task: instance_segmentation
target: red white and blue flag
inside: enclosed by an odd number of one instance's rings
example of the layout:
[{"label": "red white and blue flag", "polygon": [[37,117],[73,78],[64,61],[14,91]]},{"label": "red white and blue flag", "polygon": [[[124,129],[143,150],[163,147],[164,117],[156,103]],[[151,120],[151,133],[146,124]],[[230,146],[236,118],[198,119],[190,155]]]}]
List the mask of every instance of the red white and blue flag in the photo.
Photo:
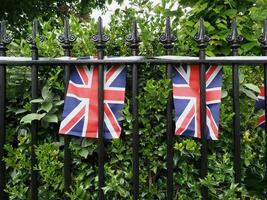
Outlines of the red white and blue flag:
[{"label": "red white and blue flag", "polygon": [[[200,69],[199,65],[189,65],[185,66],[180,66],[175,68],[175,73],[173,79],[173,93],[174,105],[176,114],[175,118],[176,124],[175,134],[180,135],[201,138],[200,125]],[[207,69],[206,74],[206,111],[207,133],[207,139],[218,140],[219,113],[221,98],[222,72],[222,66],[212,65]]]},{"label": "red white and blue flag", "polygon": [[[64,108],[59,133],[64,134],[77,136],[91,138],[98,138],[98,67],[91,65],[78,65],[71,71],[70,79],[64,104]],[[121,123],[118,121],[121,116],[120,112],[123,108],[125,96],[126,74],[126,67],[115,65],[110,67],[105,67],[104,74],[104,126],[103,137],[106,139],[119,138],[121,133]]]},{"label": "red white and blue flag", "polygon": [[[260,89],[260,91],[258,95],[258,100],[256,102],[255,107],[255,111],[257,111],[261,109],[264,109],[265,107],[265,102],[264,104],[265,96],[264,89],[264,85],[263,83]],[[260,116],[258,120],[257,126],[264,129],[265,127],[265,113],[264,113],[261,115]]]}]

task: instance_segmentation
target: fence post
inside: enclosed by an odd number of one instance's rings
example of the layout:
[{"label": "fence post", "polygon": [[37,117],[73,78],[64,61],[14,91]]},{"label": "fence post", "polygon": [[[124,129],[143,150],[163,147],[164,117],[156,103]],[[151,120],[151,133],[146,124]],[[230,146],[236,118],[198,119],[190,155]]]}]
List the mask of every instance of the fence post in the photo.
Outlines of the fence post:
[{"label": "fence post", "polygon": [[[168,96],[167,107],[167,198],[168,200],[172,200],[173,198],[173,138],[174,132],[173,123],[174,125],[172,113],[173,109],[173,104],[172,85],[173,67],[171,64],[167,64],[167,77],[170,81],[169,86],[170,91]],[[166,55],[171,55],[172,53],[173,43],[178,39],[171,32],[171,30],[170,17],[167,17],[166,22],[166,28],[165,33],[160,36],[160,42],[163,43],[164,47],[166,51]]]},{"label": "fence post", "polygon": [[[204,64],[200,64],[200,120],[201,140],[201,169],[200,174],[202,179],[206,177],[207,176],[208,168],[208,160],[207,143],[206,122],[206,65]],[[200,60],[205,60],[205,54],[206,42],[210,41],[209,40],[209,37],[205,34],[204,19],[200,17],[200,24],[198,33],[195,35],[194,39],[198,42],[199,52],[199,56]],[[202,195],[202,199],[206,200],[207,198],[208,200],[208,188],[203,186],[202,185],[201,191]]]},{"label": "fence post", "polygon": [[[4,191],[6,182],[5,177],[5,164],[3,160],[5,153],[4,148],[6,132],[5,127],[5,118],[6,96],[6,66],[4,65],[0,65],[0,199],[7,199],[7,195]],[[11,43],[11,37],[9,37],[6,33],[6,22],[1,20],[0,25],[0,56],[6,56],[6,51],[8,50],[6,46]]]},{"label": "fence post", "polygon": [[[105,151],[104,146],[103,129],[104,117],[104,103],[103,105],[104,99],[103,100],[104,92],[104,66],[105,65],[102,64],[98,65],[98,167],[99,173],[98,171],[99,181],[98,185],[99,193],[99,200],[104,200],[104,195],[102,187],[104,187],[105,183],[104,164]],[[104,57],[105,43],[109,40],[108,36],[104,34],[103,29],[102,23],[102,19],[100,16],[98,19],[98,33],[92,37],[92,41],[95,42],[97,50],[97,55],[98,59],[103,59]]]},{"label": "fence post", "polygon": [[[241,143],[240,126],[240,115],[239,94],[239,65],[235,64],[232,64],[232,71],[233,91],[233,110],[235,114],[234,117],[233,125],[234,135],[234,163],[235,179],[235,183],[239,184],[240,187],[241,183],[241,146],[240,141]],[[238,55],[239,42],[243,41],[243,37],[239,35],[238,34],[236,20],[232,20],[232,30],[231,34],[227,36],[227,40],[231,45],[232,53],[233,57]],[[241,193],[238,192],[237,195],[240,199]]]},{"label": "fence post", "polygon": [[[31,185],[30,183],[31,189],[31,199],[34,200],[38,199],[38,174],[36,170],[34,168],[37,163],[35,152],[35,147],[37,144],[38,123],[38,122],[39,121],[35,120],[31,122]],[[38,29],[39,25],[38,21],[35,18],[33,22],[32,32],[32,36],[27,39],[27,41],[30,45],[32,56],[32,60],[38,60],[38,49],[37,45],[35,41],[36,38],[39,33]],[[38,68],[37,64],[32,66],[31,79],[32,79],[31,86],[31,98],[34,99],[38,98]],[[38,104],[34,103],[32,103],[31,111],[32,113],[36,113],[38,108]]]},{"label": "fence post", "polygon": [[[137,97],[136,99],[138,92],[138,68],[137,64],[133,64],[132,67],[132,104],[133,124],[133,199],[135,200],[139,199],[139,132],[138,113],[138,106]],[[126,41],[129,47],[131,48],[133,56],[137,56],[139,53],[139,47],[140,39],[138,35],[137,23],[134,20],[132,27],[132,33],[126,37]]]},{"label": "fence post", "polygon": [[[260,37],[259,40],[262,46],[262,54],[263,56],[267,56],[267,18],[264,22],[263,33]],[[264,124],[265,130],[266,135],[267,133],[266,117],[267,115],[267,64],[264,64],[264,98],[266,99],[264,99],[265,119],[265,126]],[[265,175],[264,179],[267,184],[267,137],[266,139],[265,156],[266,168]],[[267,192],[267,190],[265,186],[265,195]]]},{"label": "fence post", "polygon": [[[71,137],[68,135],[64,135],[64,188],[65,192],[68,192],[71,184],[71,152],[69,148],[70,140],[71,142]],[[66,56],[70,56],[70,52],[73,46],[70,44],[76,40],[75,36],[71,35],[70,30],[69,21],[68,17],[65,17],[64,22],[64,33],[61,35],[60,35],[58,39],[61,44],[62,42],[62,47],[64,50],[64,55]],[[65,65],[64,68],[64,79],[65,89],[64,93],[66,94],[69,80],[70,72],[70,67],[69,65]]]}]

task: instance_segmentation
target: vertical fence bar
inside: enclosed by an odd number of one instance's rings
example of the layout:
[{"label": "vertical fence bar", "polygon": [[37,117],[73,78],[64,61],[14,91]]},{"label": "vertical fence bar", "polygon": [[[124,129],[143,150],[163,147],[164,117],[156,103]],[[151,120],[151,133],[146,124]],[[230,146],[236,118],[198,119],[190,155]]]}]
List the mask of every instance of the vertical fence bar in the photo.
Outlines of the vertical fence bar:
[{"label": "vertical fence bar", "polygon": [[[232,71],[233,97],[233,110],[235,114],[234,117],[233,125],[234,135],[234,163],[235,179],[235,183],[239,184],[240,187],[241,181],[241,145],[240,124],[240,115],[239,94],[239,66],[236,64],[232,64]],[[232,44],[231,45],[232,53],[233,57],[238,55],[239,42],[243,41],[243,37],[239,35],[238,34],[236,20],[232,20],[232,33],[228,36],[227,37],[227,41]],[[237,194],[240,199],[241,195],[242,194],[238,193]]]},{"label": "vertical fence bar", "polygon": [[[260,35],[259,41],[262,45],[262,54],[263,56],[267,56],[267,18],[264,22],[263,33],[261,37]],[[264,102],[265,114],[265,118],[266,120],[267,112],[267,64],[265,64],[263,65],[264,69],[264,90],[265,98]],[[267,139],[266,137],[265,156],[266,167],[265,176],[264,178],[265,180],[267,184]],[[267,135],[267,126],[265,121],[265,132]],[[265,188],[265,195],[266,193],[267,192]]]},{"label": "vertical fence bar", "polygon": [[[70,140],[71,142],[71,137],[68,135],[64,135],[64,188],[65,192],[68,192],[71,184],[71,152],[69,148]],[[70,30],[69,21],[68,17],[65,17],[64,22],[64,31],[63,35],[60,35],[58,39],[61,44],[62,42],[62,47],[64,50],[64,56],[70,56],[72,47],[71,43],[75,41],[76,40],[75,36],[71,35]],[[66,94],[70,75],[70,67],[69,65],[65,65],[64,68],[64,79],[65,89],[64,93]]]},{"label": "vertical fence bar", "polygon": [[[31,190],[31,199],[34,200],[38,199],[38,174],[36,170],[34,168],[37,163],[35,152],[35,147],[37,144],[38,123],[38,121],[34,120],[31,124],[31,184],[30,182]],[[32,36],[29,38],[27,40],[30,45],[32,56],[32,60],[38,60],[38,49],[35,40],[38,34],[38,28],[39,24],[36,18],[33,22],[32,32]],[[31,86],[31,98],[34,99],[38,98],[38,68],[37,64],[32,66],[31,79],[32,79]],[[32,105],[31,109],[32,113],[36,113],[38,108],[38,106],[36,103],[32,103]]]},{"label": "vertical fence bar", "polygon": [[[3,160],[4,156],[4,152],[5,136],[6,132],[5,127],[5,117],[6,91],[6,66],[1,64],[0,69],[0,199],[7,199],[7,196],[5,192],[4,192],[6,180],[5,179],[5,164]],[[1,20],[0,25],[0,56],[6,56],[6,52],[7,50],[6,45],[10,43],[11,42],[11,38],[6,34],[6,22]]]},{"label": "vertical fence bar", "polygon": [[[200,172],[201,178],[205,178],[207,176],[208,168],[208,160],[207,143],[206,122],[206,65],[204,64],[200,64],[200,116],[201,144],[201,170]],[[198,33],[196,34],[194,39],[198,42],[199,52],[199,58],[202,60],[206,59],[205,58],[205,52],[206,42],[210,41],[209,40],[209,37],[205,34],[204,20],[202,17],[200,20],[200,25]],[[208,188],[203,186],[201,189],[202,197],[202,199],[208,199]]]},{"label": "vertical fence bar", "polygon": [[[168,200],[172,200],[173,198],[173,137],[174,133],[173,124],[173,118],[172,114],[173,108],[172,84],[173,68],[171,64],[167,64],[167,77],[170,81],[169,86],[170,92],[168,97],[167,106],[167,198]],[[177,38],[171,33],[171,28],[170,19],[171,18],[167,17],[166,22],[166,28],[165,33],[160,36],[160,42],[163,43],[164,47],[166,51],[166,55],[170,55],[172,54],[173,42],[175,42]]]},{"label": "vertical fence bar", "polygon": [[[133,124],[133,198],[134,200],[138,200],[139,198],[139,132],[138,113],[138,106],[137,97],[136,99],[138,92],[138,68],[137,64],[133,64],[132,67],[132,104]],[[139,53],[139,47],[140,39],[138,36],[137,24],[134,20],[132,27],[132,33],[126,37],[126,41],[128,45],[131,49],[132,53],[133,56],[137,56]]]},{"label": "vertical fence bar", "polygon": [[[104,117],[104,106],[103,102],[104,92],[104,65],[100,64],[99,66],[98,64],[98,168],[99,172],[98,173],[99,181],[98,185],[99,193],[99,200],[104,200],[104,193],[102,187],[104,187],[105,182],[104,165],[105,150],[104,147],[103,129]],[[97,55],[98,59],[103,59],[104,57],[105,43],[109,40],[108,36],[104,34],[103,29],[102,23],[102,19],[100,16],[98,19],[98,33],[92,37],[92,41],[95,42],[97,50]]]}]

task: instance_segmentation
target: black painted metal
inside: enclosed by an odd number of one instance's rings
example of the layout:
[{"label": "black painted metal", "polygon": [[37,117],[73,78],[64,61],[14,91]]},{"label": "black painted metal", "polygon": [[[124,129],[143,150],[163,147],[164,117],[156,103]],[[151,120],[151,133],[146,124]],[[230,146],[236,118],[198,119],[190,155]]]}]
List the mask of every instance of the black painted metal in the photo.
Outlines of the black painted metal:
[{"label": "black painted metal", "polygon": [[[103,102],[104,98],[103,99],[104,93],[104,65],[100,64],[98,67],[98,168],[99,174],[98,172],[99,180],[98,186],[99,192],[99,200],[103,200],[104,199],[104,195],[102,187],[104,187],[105,183],[104,162],[105,154],[104,143],[103,134],[104,112],[104,106]],[[100,16],[98,19],[98,33],[92,37],[93,42],[95,42],[97,50],[97,56],[100,60],[104,58],[105,43],[109,40],[108,36],[104,34],[103,29],[102,23],[102,19]]]},{"label": "black painted metal", "polygon": [[[137,100],[138,88],[138,68],[137,64],[133,64],[132,67],[132,105],[133,125],[133,198],[134,200],[138,200],[139,198],[139,133],[138,112],[138,104]],[[138,35],[137,23],[134,20],[132,27],[132,33],[126,37],[126,40],[128,45],[131,49],[132,53],[133,56],[137,56],[139,53],[139,47],[140,39]]]},{"label": "black painted metal", "polygon": [[[36,170],[34,169],[37,162],[35,152],[35,147],[37,144],[38,123],[38,121],[34,120],[31,124],[31,185],[31,199],[34,200],[38,199],[38,174]],[[29,42],[32,54],[32,60],[38,60],[38,49],[35,40],[38,34],[38,28],[39,24],[36,18],[33,22],[32,32],[32,36],[26,40]],[[32,99],[34,99],[38,98],[38,65],[32,65],[32,69],[31,80],[32,78],[31,87],[31,95]],[[32,103],[32,105],[31,109],[32,113],[36,113],[38,108],[38,104],[34,103]]]},{"label": "black painted metal", "polygon": [[169,58],[144,58],[136,60],[130,59],[132,58],[126,59],[121,59],[117,58],[106,60],[92,60],[94,59],[89,60],[85,59],[77,60],[63,60],[55,59],[33,60],[15,60],[17,59],[11,60],[4,60],[0,59],[0,65],[14,65],[19,66],[44,65],[57,66],[61,65],[62,66],[68,64],[72,65],[79,64],[126,64],[124,65],[131,64],[187,64],[233,64],[231,63],[240,64],[247,64],[251,65],[266,64],[267,62],[267,56],[249,56],[251,57],[243,56],[237,56],[235,57],[229,56],[225,57],[212,57],[215,59],[210,59],[207,56],[205,60],[199,59],[195,59],[195,57],[187,57],[171,59]]},{"label": "black painted metal", "polygon": [[[235,62],[232,66],[232,72],[233,92],[233,110],[235,114],[234,117],[233,125],[234,141],[234,163],[235,179],[235,183],[241,184],[241,145],[240,124],[240,114],[239,93],[239,67]],[[227,37],[227,41],[231,43],[232,54],[233,56],[237,56],[238,54],[239,42],[243,41],[243,37],[239,35],[238,34],[236,20],[232,20],[232,34]],[[237,193],[238,197],[242,197],[240,193]]]},{"label": "black painted metal", "polygon": [[[204,64],[200,64],[200,118],[201,141],[201,169],[200,174],[201,178],[205,178],[207,176],[208,168],[208,160],[207,143],[206,122],[206,65]],[[209,37],[205,34],[204,20],[202,17],[200,20],[200,25],[198,33],[196,34],[194,39],[198,42],[199,52],[199,58],[203,60],[205,59],[205,52],[206,42],[210,41],[209,40]],[[202,199],[208,199],[208,188],[206,187],[202,187],[201,190],[202,195]]]},{"label": "black painted metal", "polygon": [[[65,192],[68,192],[71,184],[71,162],[72,164],[71,156],[71,152],[69,146],[71,139],[72,138],[68,135],[65,135],[64,138],[64,188]],[[71,35],[70,30],[69,21],[68,17],[65,17],[64,22],[64,34],[59,36],[58,40],[61,43],[64,50],[64,55],[66,56],[70,56],[70,54],[72,47],[71,43],[75,41],[76,40],[75,36]],[[67,91],[68,80],[69,82],[70,71],[70,67],[69,65],[65,65],[64,68],[64,75],[65,91],[65,95]]]},{"label": "black painted metal", "polygon": [[[267,18],[264,22],[263,33],[261,37],[260,36],[259,41],[262,45],[262,52],[263,56],[267,56]],[[265,108],[265,118],[267,115],[267,82],[267,64],[264,64],[264,83],[265,103],[264,102]],[[265,152],[265,156],[266,168],[265,175],[264,179],[267,184],[267,142],[266,143]],[[267,195],[267,187],[265,187],[265,195]],[[267,133],[267,127],[265,124],[265,133]],[[266,140],[267,141],[267,137]]]},{"label": "black painted metal", "polygon": [[[168,97],[167,106],[167,114],[166,112],[167,118],[167,169],[167,198],[168,200],[172,200],[173,198],[173,138],[174,134],[173,121],[172,110],[173,112],[173,104],[172,85],[173,67],[171,64],[167,64],[167,77],[170,81],[169,86],[170,92]],[[165,33],[160,36],[160,40],[163,44],[167,55],[171,55],[172,53],[173,44],[177,39],[171,32],[171,28],[170,19],[171,18],[167,17],[166,22],[166,28]]]},{"label": "black painted metal", "polygon": [[[4,148],[6,132],[5,129],[5,118],[6,90],[6,66],[4,65],[0,65],[0,199],[7,199],[7,196],[5,192],[4,193],[6,179],[5,174],[5,164],[3,160],[4,155],[5,153]],[[6,22],[1,20],[0,25],[0,56],[6,56],[6,52],[7,50],[6,46],[11,43],[11,37],[9,37],[6,33]]]}]

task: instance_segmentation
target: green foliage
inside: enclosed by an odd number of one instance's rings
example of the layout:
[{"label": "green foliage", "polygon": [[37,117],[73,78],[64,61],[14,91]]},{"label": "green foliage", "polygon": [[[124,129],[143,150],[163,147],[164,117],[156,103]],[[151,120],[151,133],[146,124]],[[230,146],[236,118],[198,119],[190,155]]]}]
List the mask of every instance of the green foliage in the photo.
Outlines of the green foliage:
[{"label": "green foliage", "polygon": [[[203,184],[208,187],[212,199],[236,199],[235,193],[240,190],[243,199],[265,199],[264,186],[266,133],[255,128],[256,122],[260,113],[254,113],[255,98],[262,82],[262,70],[260,66],[241,66],[239,75],[240,81],[240,102],[242,146],[242,185],[234,185],[233,156],[233,121],[231,67],[225,65],[223,80],[223,96],[220,115],[220,141],[210,141],[208,145],[209,153],[208,161],[209,173],[205,179],[199,179],[200,157],[200,141],[196,139],[180,137],[174,137],[174,199],[200,199],[200,188]],[[231,18],[237,18],[240,34],[244,35],[245,39],[241,45],[240,54],[245,55],[260,55],[260,49],[257,40],[266,8],[266,0],[224,1],[180,0],[178,5],[174,0],[162,0],[160,4],[154,4],[150,1],[132,0],[130,7],[123,10],[118,8],[111,17],[110,28],[105,30],[106,34],[110,36],[110,41],[107,45],[107,55],[130,55],[130,51],[126,48],[124,40],[125,35],[129,34],[132,20],[136,18],[140,28],[140,36],[142,40],[140,51],[142,55],[164,55],[164,48],[159,44],[158,37],[164,30],[165,16],[171,16],[173,31],[179,38],[174,48],[174,53],[178,55],[197,55],[198,51],[196,43],[191,39],[197,31],[199,17],[204,15],[207,31],[211,38],[207,50],[207,55],[212,56],[230,55],[231,51],[225,39],[230,32],[229,27]],[[26,67],[8,67],[8,114],[7,141],[6,148],[7,154],[5,158],[8,180],[6,190],[11,199],[29,199],[30,143],[29,123],[33,120],[38,120],[41,125],[38,134],[38,144],[35,148],[38,163],[34,168],[39,171],[40,180],[39,195],[40,199],[60,199],[64,193],[63,186],[63,138],[58,135],[58,120],[62,110],[62,102],[64,90],[63,81],[63,70],[59,67],[40,66],[39,78],[40,98],[31,101],[29,92],[30,80],[30,69]],[[166,199],[166,104],[169,91],[168,86],[170,82],[165,75],[166,67],[146,65],[139,67],[139,94],[137,98],[139,105],[140,149],[140,199]],[[105,168],[105,175],[106,183],[103,189],[108,199],[132,199],[132,141],[131,88],[129,83],[127,87],[127,99],[122,113],[123,133],[121,138],[105,142],[106,157]],[[73,136],[70,146],[72,154],[72,184],[71,189],[66,195],[71,199],[97,199],[98,181],[97,140],[77,139]],[[89,23],[83,22],[78,17],[71,16],[71,25],[72,33],[77,36],[77,40],[73,45],[72,56],[83,56],[94,55],[96,50],[89,38],[95,33],[96,25],[93,19]],[[42,22],[43,32],[45,39],[42,44],[37,40],[40,56],[59,56],[63,54],[60,45],[56,40],[63,30],[53,25],[58,24],[62,27],[62,21],[53,17],[47,22]],[[29,45],[23,40],[17,39],[10,47],[9,55],[30,55]],[[38,104],[38,113],[30,113],[32,104]],[[131,83],[131,69],[129,66],[127,76],[127,82]]]},{"label": "green foliage", "polygon": [[[59,100],[59,96],[54,96],[49,89],[48,86],[44,86],[42,90],[42,98],[38,99],[30,100],[31,104],[40,104],[39,108],[36,113],[31,113],[24,116],[20,121],[23,124],[31,124],[32,121],[36,120],[41,121],[41,124],[43,128],[48,128],[50,122],[51,123],[58,123],[58,116],[57,111],[58,113],[58,107],[62,105],[63,104],[63,100]],[[26,108],[25,110],[21,109],[19,113],[20,115],[23,111],[27,112]]]},{"label": "green foliage", "polygon": [[[37,17],[41,18],[48,21],[51,17],[57,16],[62,19],[64,16],[72,14],[76,16],[82,20],[89,20],[88,15],[92,13],[92,10],[97,8],[100,9],[104,9],[103,6],[105,4],[105,0],[94,1],[86,0],[49,0],[45,1],[39,0],[22,0],[18,1],[14,0],[2,0],[1,3],[0,14],[0,18],[8,21],[10,28],[17,35],[23,34],[25,36],[26,32],[25,31],[27,24]],[[116,2],[121,3],[121,0],[115,0]],[[110,3],[113,2],[109,0],[108,2]]]}]

